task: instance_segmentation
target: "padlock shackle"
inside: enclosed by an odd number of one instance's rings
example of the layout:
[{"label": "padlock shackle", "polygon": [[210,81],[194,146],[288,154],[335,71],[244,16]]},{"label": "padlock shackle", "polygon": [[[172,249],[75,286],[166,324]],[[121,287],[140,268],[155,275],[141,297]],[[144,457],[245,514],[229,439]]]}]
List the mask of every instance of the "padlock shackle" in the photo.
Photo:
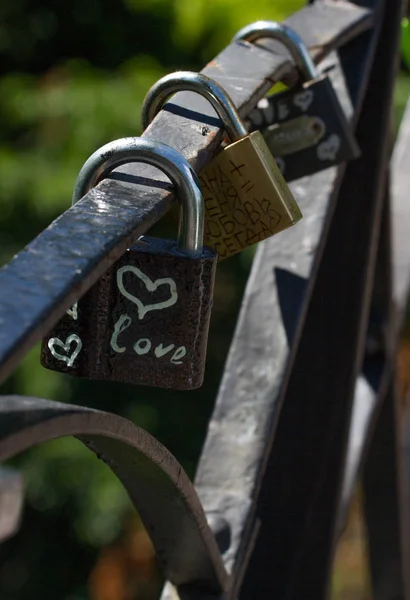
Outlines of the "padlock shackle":
[{"label": "padlock shackle", "polygon": [[237,32],[232,41],[243,41],[254,42],[264,38],[271,38],[280,42],[287,48],[295,62],[303,78],[307,81],[317,78],[319,74],[315,64],[308,50],[300,36],[291,28],[284,24],[273,21],[266,21],[262,20],[247,25]]},{"label": "padlock shackle", "polygon": [[246,137],[248,133],[232,100],[223,87],[212,79],[200,73],[185,71],[181,71],[169,74],[158,80],[150,89],[144,99],[141,116],[143,129],[145,130],[165,104],[168,99],[174,94],[181,91],[190,91],[195,92],[203,96],[210,102],[222,121],[226,132],[231,141],[234,142]]},{"label": "padlock shackle", "polygon": [[202,253],[204,230],[204,203],[197,175],[188,162],[177,150],[161,142],[138,137],[126,137],[106,144],[93,153],[84,164],[77,178],[72,199],[73,204],[78,201],[114,169],[126,163],[135,162],[145,163],[158,168],[167,175],[175,187],[181,210],[180,223],[178,237],[178,245],[189,252],[193,256],[198,256]]}]

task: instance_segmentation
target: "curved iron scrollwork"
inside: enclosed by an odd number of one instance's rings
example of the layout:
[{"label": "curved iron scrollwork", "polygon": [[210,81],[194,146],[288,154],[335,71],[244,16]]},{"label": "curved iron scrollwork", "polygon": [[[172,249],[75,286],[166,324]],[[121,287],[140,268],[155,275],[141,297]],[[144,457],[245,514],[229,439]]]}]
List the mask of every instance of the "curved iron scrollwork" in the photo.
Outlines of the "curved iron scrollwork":
[{"label": "curved iron scrollwork", "polygon": [[108,465],[124,485],[150,536],[165,576],[173,585],[200,589],[212,596],[219,596],[227,590],[229,582],[216,541],[208,524],[196,491],[182,467],[170,452],[151,435],[122,417],[89,408],[64,404],[32,397],[4,396],[0,398],[0,461],[4,461],[33,446],[52,439],[67,436],[75,436]]}]

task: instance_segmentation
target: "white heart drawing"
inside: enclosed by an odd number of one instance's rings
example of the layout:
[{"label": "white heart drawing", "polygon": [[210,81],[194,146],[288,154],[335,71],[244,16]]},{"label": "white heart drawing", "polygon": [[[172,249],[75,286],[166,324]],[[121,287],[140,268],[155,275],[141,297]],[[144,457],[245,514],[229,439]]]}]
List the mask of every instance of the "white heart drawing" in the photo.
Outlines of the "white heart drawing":
[{"label": "white heart drawing", "polygon": [[[161,278],[153,281],[148,277],[138,268],[130,265],[126,265],[117,270],[117,282],[118,288],[122,295],[135,304],[138,308],[138,316],[141,321],[149,311],[162,310],[174,305],[178,299],[177,287],[175,281],[171,278]],[[143,282],[149,292],[154,292],[161,285],[169,285],[170,291],[170,296],[168,300],[162,302],[145,305],[135,296],[131,294],[124,288],[123,277],[126,272],[132,272]]]},{"label": "white heart drawing", "polygon": [[[70,334],[67,338],[65,343],[58,338],[50,338],[48,342],[48,347],[52,355],[58,360],[66,362],[68,367],[72,367],[76,358],[80,352],[82,347],[82,342],[80,338],[75,334]],[[71,355],[63,355],[57,352],[54,347],[58,346],[69,353],[70,347],[73,342],[77,345]]]},{"label": "white heart drawing", "polygon": [[305,91],[295,94],[294,98],[293,99],[293,104],[299,108],[304,112],[308,109],[312,102],[314,98],[314,94],[312,90],[305,90]]},{"label": "white heart drawing", "polygon": [[331,134],[328,139],[322,142],[317,147],[317,155],[319,160],[323,160],[334,161],[341,144],[340,137],[336,134]]}]

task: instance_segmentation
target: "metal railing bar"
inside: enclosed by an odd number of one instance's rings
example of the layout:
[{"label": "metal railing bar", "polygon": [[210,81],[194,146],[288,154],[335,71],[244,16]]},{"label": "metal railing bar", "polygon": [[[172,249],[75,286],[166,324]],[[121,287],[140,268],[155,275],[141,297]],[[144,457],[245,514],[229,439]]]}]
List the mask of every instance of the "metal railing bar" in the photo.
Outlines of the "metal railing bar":
[{"label": "metal railing bar", "polygon": [[151,538],[165,576],[176,586],[190,585],[206,591],[211,595],[218,595],[228,591],[230,586],[230,579],[226,572],[216,543],[196,493],[187,475],[172,454],[150,434],[123,418],[116,415],[84,407],[24,396],[0,396],[0,460],[5,461],[38,444],[61,437],[75,436],[108,465],[125,487]]}]

